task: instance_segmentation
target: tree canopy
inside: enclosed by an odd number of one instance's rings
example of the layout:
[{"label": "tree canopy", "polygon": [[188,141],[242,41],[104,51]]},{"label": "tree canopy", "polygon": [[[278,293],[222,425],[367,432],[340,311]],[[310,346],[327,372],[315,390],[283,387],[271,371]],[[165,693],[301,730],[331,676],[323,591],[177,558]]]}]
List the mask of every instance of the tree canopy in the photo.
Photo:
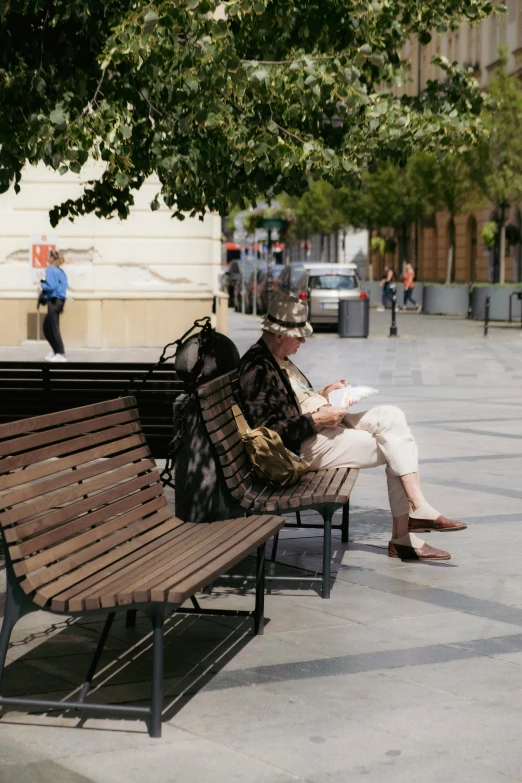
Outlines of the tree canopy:
[{"label": "tree canopy", "polygon": [[487,132],[482,138],[472,154],[473,161],[472,170],[473,178],[483,195],[497,207],[497,222],[500,229],[497,233],[498,241],[494,272],[494,282],[505,283],[506,221],[508,207],[522,201],[522,137],[520,133],[522,122],[522,93],[518,76],[508,74],[506,67],[506,53],[502,51],[499,65],[488,86],[489,94],[493,102],[484,113],[484,125]]},{"label": "tree canopy", "polygon": [[495,9],[488,0],[263,0],[88,0],[0,0],[0,193],[19,183],[24,165],[42,162],[62,173],[79,172],[89,159],[103,161],[104,171],[100,178],[85,185],[81,197],[57,206],[50,215],[53,225],[61,218],[93,212],[101,217],[127,216],[135,191],[152,173],[160,177],[160,189],[150,208],[157,209],[161,198],[177,217],[213,210],[225,214],[233,204],[255,203],[258,197],[272,198],[277,192],[301,193],[311,176],[338,184],[358,177],[381,159],[402,162],[414,149],[451,149],[457,135],[461,147],[475,142],[483,97],[471,72],[439,58],[445,79],[430,82],[420,96],[401,95],[408,64],[400,61],[403,44],[414,36],[426,45],[433,30],[455,29],[462,21],[478,22]]}]

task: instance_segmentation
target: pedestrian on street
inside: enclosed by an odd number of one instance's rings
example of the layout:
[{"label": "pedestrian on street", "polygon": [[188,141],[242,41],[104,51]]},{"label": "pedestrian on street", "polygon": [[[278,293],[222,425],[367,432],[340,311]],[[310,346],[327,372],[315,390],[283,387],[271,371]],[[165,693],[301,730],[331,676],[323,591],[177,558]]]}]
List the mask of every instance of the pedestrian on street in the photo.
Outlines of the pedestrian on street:
[{"label": "pedestrian on street", "polygon": [[44,359],[50,362],[66,362],[64,346],[60,331],[59,318],[64,308],[68,284],[67,276],[61,267],[64,262],[63,255],[55,250],[50,250],[45,279],[40,283],[47,307],[47,314],[43,323],[43,331],[46,339],[52,348]]},{"label": "pedestrian on street", "polygon": [[384,312],[387,303],[390,298],[390,284],[395,280],[395,275],[391,266],[385,265],[383,271],[382,277],[380,283],[381,288],[382,286],[382,303],[381,307],[377,308],[377,311]]},{"label": "pedestrian on street", "polygon": [[345,380],[336,381],[318,392],[288,357],[295,353],[313,332],[308,320],[308,305],[294,297],[276,293],[261,324],[262,337],[242,358],[239,367],[239,378],[241,407],[248,424],[253,428],[264,426],[278,433],[288,450],[301,456],[312,471],[340,468],[369,468],[386,465],[389,500],[393,522],[391,539],[388,545],[388,556],[419,560],[449,560],[450,553],[430,546],[417,536],[417,532],[432,531],[448,532],[466,529],[466,524],[448,519],[430,505],[423,493],[418,474],[418,455],[417,446],[402,410],[395,406],[381,405],[361,413],[348,413],[346,409],[332,406],[327,399],[332,390],[348,385]]},{"label": "pedestrian on street", "polygon": [[406,263],[403,278],[404,292],[403,307],[400,309],[407,309],[408,302],[411,302],[414,307],[416,307],[418,312],[422,310],[422,305],[418,304],[414,298],[413,298],[415,274],[412,266],[410,262]]}]

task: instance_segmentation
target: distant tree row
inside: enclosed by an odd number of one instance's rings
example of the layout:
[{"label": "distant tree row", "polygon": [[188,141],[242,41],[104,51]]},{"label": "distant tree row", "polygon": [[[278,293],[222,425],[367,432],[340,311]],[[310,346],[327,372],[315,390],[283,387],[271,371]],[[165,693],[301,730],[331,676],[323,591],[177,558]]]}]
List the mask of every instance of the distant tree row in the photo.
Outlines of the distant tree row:
[{"label": "distant tree row", "polygon": [[489,103],[482,115],[484,134],[473,149],[463,146],[452,154],[416,153],[401,167],[389,162],[363,175],[360,186],[349,185],[338,189],[321,180],[310,182],[309,188],[301,198],[282,197],[282,204],[294,210],[295,220],[290,233],[297,239],[305,239],[313,234],[326,235],[339,232],[348,226],[367,229],[370,233],[370,274],[372,251],[394,251],[398,244],[400,261],[408,260],[408,240],[415,224],[436,212],[447,211],[450,217],[449,245],[446,274],[446,283],[453,279],[455,244],[454,218],[459,214],[490,203],[494,206],[495,220],[486,225],[482,234],[485,246],[497,246],[500,260],[498,282],[505,283],[506,238],[512,244],[520,239],[514,226],[506,226],[509,206],[522,202],[522,93],[518,77],[508,75],[504,57],[489,85]]}]

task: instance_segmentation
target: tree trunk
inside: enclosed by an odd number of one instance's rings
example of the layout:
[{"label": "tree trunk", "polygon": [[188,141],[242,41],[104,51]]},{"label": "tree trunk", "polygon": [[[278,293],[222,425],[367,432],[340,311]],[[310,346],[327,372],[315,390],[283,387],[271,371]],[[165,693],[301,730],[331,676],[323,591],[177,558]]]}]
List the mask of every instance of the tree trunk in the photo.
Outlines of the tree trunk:
[{"label": "tree trunk", "polygon": [[454,242],[450,242],[448,250],[447,266],[446,277],[446,284],[449,285],[452,281],[452,275],[454,252]]},{"label": "tree trunk", "polygon": [[504,220],[500,228],[500,246],[499,269],[499,283],[504,285],[505,281],[505,273],[506,239],[506,224]]}]

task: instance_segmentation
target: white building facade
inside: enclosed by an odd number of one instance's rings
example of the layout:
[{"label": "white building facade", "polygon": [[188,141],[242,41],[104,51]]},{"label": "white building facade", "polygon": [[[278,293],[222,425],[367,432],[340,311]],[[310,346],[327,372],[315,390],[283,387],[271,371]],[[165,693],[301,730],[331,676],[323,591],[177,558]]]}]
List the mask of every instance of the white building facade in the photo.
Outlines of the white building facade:
[{"label": "white building facade", "polygon": [[174,220],[166,207],[152,212],[149,205],[160,188],[154,180],[147,181],[135,197],[135,204],[128,219],[99,219],[93,215],[77,218],[73,223],[63,219],[55,229],[50,226],[48,212],[55,204],[80,196],[82,183],[100,174],[94,166],[80,176],[69,174],[63,176],[43,166],[26,169],[18,196],[12,189],[0,197],[0,345],[17,345],[40,334],[36,306],[36,289],[30,269],[30,238],[34,235],[55,235],[66,260],[64,267],[69,283],[68,297],[62,321],[62,332],[66,346],[87,347],[160,346],[179,337],[197,318],[217,312],[213,318],[220,331],[226,331],[226,300],[218,294],[218,278],[221,260],[221,222],[219,216],[208,214],[203,221],[187,218],[183,221]]}]

